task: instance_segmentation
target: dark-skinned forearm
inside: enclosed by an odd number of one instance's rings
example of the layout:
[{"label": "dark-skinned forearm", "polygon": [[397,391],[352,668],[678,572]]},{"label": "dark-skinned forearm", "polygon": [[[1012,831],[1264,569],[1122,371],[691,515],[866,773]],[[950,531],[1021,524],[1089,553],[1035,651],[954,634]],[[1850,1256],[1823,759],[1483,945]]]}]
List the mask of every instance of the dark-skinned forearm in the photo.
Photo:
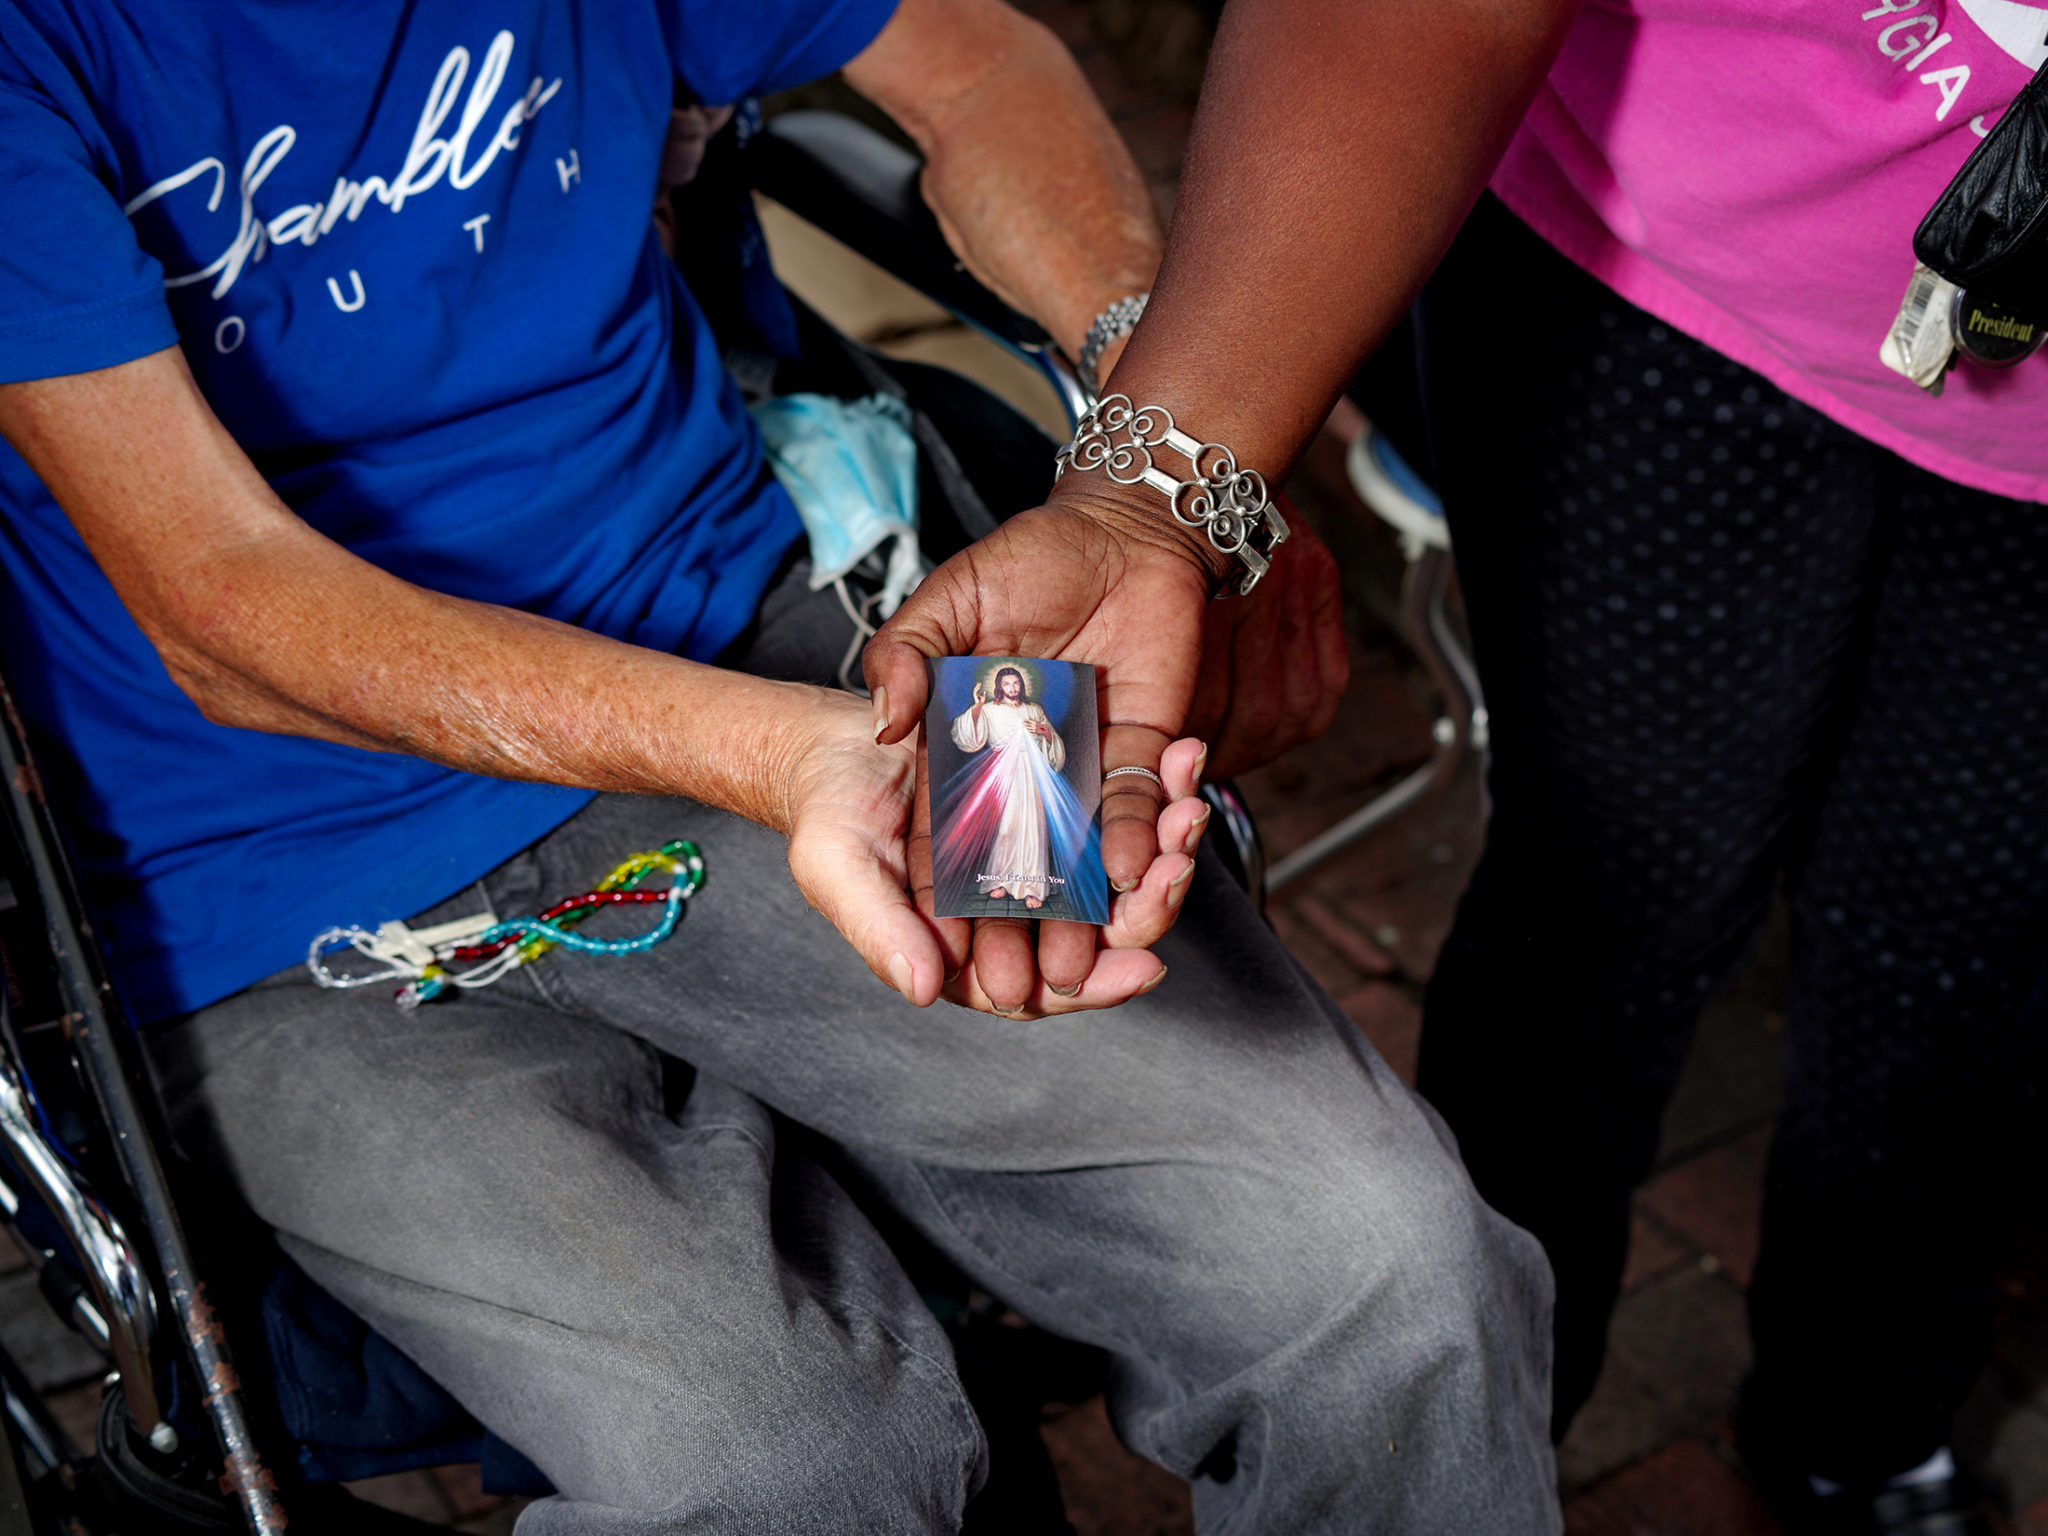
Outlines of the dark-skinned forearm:
[{"label": "dark-skinned forearm", "polygon": [[[1231,446],[1241,464],[1276,478],[1288,469],[1324,420],[1341,389],[1409,304],[1480,192],[1561,42],[1576,0],[1233,0],[1223,15],[1196,119],[1169,244],[1146,317],[1116,367],[1109,388],[1170,407],[1184,431]],[[1143,497],[1119,497],[1135,508],[1151,511]]]}]

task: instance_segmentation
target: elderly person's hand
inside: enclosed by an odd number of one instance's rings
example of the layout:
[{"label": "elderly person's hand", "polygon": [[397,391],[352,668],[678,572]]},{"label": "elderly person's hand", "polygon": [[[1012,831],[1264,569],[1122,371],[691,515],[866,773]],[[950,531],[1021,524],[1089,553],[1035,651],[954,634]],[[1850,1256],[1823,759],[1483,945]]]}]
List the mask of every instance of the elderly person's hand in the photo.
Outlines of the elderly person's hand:
[{"label": "elderly person's hand", "polygon": [[1063,922],[1038,924],[1078,942],[1051,945],[1054,961],[1044,975],[1032,969],[1027,923],[1020,919],[983,919],[986,938],[971,941],[969,921],[933,917],[927,796],[922,781],[923,754],[914,736],[877,750],[869,710],[854,699],[818,689],[812,697],[799,748],[785,776],[782,807],[771,819],[790,836],[790,867],[807,900],[836,926],[876,974],[921,1006],[943,997],[970,1007],[1017,1016],[1037,1016],[1115,1005],[1156,985],[1165,968],[1144,948],[1165,933],[1184,893],[1206,809],[1194,795],[1201,750],[1196,742],[1182,742],[1166,753],[1162,771],[1175,802],[1158,822],[1144,879],[1114,900],[1108,927]]}]

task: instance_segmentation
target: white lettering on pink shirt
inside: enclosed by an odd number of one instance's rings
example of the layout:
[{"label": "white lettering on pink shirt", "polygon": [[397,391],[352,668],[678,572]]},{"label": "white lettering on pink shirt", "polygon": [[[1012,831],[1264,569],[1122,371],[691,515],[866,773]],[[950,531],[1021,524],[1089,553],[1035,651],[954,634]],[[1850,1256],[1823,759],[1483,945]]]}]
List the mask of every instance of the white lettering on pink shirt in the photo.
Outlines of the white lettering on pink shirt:
[{"label": "white lettering on pink shirt", "polygon": [[[1878,51],[1907,71],[1916,71],[1953,40],[1951,33],[1940,30],[1941,21],[1934,13],[1919,11],[1924,0],[1880,0],[1859,15],[1862,22],[1879,24],[1871,36]],[[2048,43],[2042,40],[2042,13],[2038,7],[2015,0],[1956,0],[1962,10],[2008,52],[2035,68],[2048,56]],[[1918,73],[1920,83],[1938,88],[1940,99],[1933,116],[1944,122],[1970,81],[1970,66],[1962,64]]]}]

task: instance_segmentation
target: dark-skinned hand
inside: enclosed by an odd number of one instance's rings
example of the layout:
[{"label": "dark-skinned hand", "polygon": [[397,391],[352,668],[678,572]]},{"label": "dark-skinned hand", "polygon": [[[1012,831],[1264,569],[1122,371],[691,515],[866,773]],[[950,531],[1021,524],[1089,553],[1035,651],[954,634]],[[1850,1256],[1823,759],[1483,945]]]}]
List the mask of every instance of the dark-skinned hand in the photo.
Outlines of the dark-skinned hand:
[{"label": "dark-skinned hand", "polygon": [[[1103,770],[1136,765],[1160,773],[1165,789],[1136,774],[1106,782],[1102,806],[1102,854],[1114,895],[1109,925],[1019,919],[933,920],[947,964],[945,996],[1012,1016],[1116,1004],[1157,984],[1164,970],[1145,950],[1171,927],[1187,887],[1209,809],[1196,795],[1208,754],[1202,743],[1181,734],[1195,699],[1214,566],[1151,507],[1131,504],[1069,478],[1046,506],[1019,515],[930,575],[866,649],[863,668],[875,701],[876,737],[884,745],[904,741],[920,722],[928,697],[928,657],[1017,653],[1096,667]],[[909,854],[919,909],[930,918],[929,786],[920,784]]]},{"label": "dark-skinned hand", "polygon": [[1293,747],[1320,736],[1330,727],[1349,681],[1349,658],[1342,624],[1340,575],[1330,550],[1282,498],[1292,537],[1274,553],[1271,569],[1249,596],[1213,602],[1205,610],[1202,667],[1185,731],[1211,744],[1206,773],[1214,779],[1232,778],[1272,761]]}]

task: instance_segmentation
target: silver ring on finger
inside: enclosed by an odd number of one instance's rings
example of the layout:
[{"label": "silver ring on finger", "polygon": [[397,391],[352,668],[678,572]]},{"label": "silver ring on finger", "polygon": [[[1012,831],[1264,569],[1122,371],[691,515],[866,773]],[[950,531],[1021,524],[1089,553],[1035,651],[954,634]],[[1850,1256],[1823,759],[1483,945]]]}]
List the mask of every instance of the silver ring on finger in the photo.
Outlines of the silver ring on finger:
[{"label": "silver ring on finger", "polygon": [[1151,782],[1165,793],[1165,787],[1162,779],[1158,773],[1152,769],[1136,765],[1127,765],[1108,770],[1104,775],[1105,786],[1112,780],[1122,776],[1139,776]]}]

